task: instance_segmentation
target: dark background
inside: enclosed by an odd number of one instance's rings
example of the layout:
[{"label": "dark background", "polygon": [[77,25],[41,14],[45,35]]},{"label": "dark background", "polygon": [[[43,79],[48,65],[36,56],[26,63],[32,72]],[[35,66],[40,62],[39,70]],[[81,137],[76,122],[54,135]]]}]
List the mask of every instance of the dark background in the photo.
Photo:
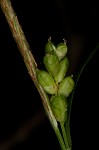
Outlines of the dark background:
[{"label": "dark background", "polygon": [[[28,73],[20,53],[13,38],[9,27],[7,23],[4,14],[0,8],[0,150],[21,150],[25,149],[30,150],[34,149],[35,150],[42,149],[53,150],[51,149],[61,150],[55,134],[44,111],[40,96],[31,79]],[[45,0],[40,1],[36,0],[34,1],[30,0],[26,1],[22,0],[11,0],[12,4],[26,37],[34,56],[39,68],[43,67],[42,61],[44,54],[44,47],[50,35],[52,37],[52,41],[57,44],[62,42],[63,38],[67,39],[68,51],[68,55],[70,63],[68,74],[74,73],[74,78],[78,72],[80,67],[84,62],[89,55],[99,42],[99,21],[98,23],[99,13],[98,4],[94,2],[87,3],[82,1],[77,2],[77,1],[50,0],[44,1]],[[99,56],[97,51],[91,60],[86,67],[82,74],[77,86],[74,97],[72,106],[71,117],[71,133],[73,148],[73,150],[94,149],[98,148],[98,117],[98,102],[99,98],[98,91],[99,81],[98,64]]]}]

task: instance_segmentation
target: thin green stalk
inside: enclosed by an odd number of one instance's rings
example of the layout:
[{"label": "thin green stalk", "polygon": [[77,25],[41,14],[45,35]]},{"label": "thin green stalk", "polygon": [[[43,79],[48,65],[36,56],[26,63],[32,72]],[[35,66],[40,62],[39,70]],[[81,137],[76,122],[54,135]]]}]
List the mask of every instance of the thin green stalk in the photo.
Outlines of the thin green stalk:
[{"label": "thin green stalk", "polygon": [[68,104],[68,116],[67,121],[65,127],[68,139],[69,145],[72,146],[72,143],[70,131],[70,116],[72,103],[75,91],[76,87],[82,73],[89,62],[97,51],[98,51],[99,47],[99,42],[96,46],[85,61],[81,66],[77,75],[75,82],[75,86],[73,91],[70,96],[68,100],[69,104],[68,102],[69,106]]},{"label": "thin green stalk", "polygon": [[58,128],[55,130],[55,132],[56,134],[61,147],[61,150],[68,150],[65,146],[63,139],[60,132]]},{"label": "thin green stalk", "polygon": [[67,121],[65,125],[65,127],[67,138],[69,146],[69,148],[70,146],[72,150],[72,142],[70,130],[70,120],[68,118]]},{"label": "thin green stalk", "polygon": [[65,128],[64,123],[59,122],[61,123],[60,124],[63,136],[66,147],[68,150],[71,149],[68,142],[68,139]]},{"label": "thin green stalk", "polygon": [[41,97],[44,108],[50,122],[53,128],[58,139],[62,150],[68,150],[65,147],[65,145],[59,130],[58,127],[57,121],[56,120],[52,112],[50,105],[48,96],[44,90],[38,82],[36,75],[37,73],[37,69],[38,71],[37,65],[34,58],[32,54],[28,43],[26,39],[23,30],[22,32],[22,27],[20,25],[16,15],[11,4],[10,0],[0,0],[0,2],[1,8],[3,12],[5,15],[6,19],[8,23],[13,36],[15,41],[16,41],[18,47],[23,59],[29,73],[29,74]]},{"label": "thin green stalk", "polygon": [[72,92],[68,101],[69,101],[69,106],[68,109],[69,107],[68,114],[68,120],[70,120],[70,116],[72,103],[73,98],[77,84],[79,80],[82,73],[89,62],[92,58],[99,48],[99,42],[96,47],[94,49],[90,54],[83,64],[81,66],[78,73],[76,78],[75,81],[75,86]]}]

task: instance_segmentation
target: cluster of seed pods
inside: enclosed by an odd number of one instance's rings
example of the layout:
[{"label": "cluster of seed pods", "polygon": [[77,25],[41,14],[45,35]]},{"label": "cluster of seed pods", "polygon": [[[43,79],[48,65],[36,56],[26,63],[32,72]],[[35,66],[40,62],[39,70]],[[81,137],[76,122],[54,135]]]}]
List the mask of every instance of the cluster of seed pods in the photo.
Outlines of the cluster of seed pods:
[{"label": "cluster of seed pods", "polygon": [[68,105],[67,98],[70,94],[72,91],[74,87],[74,84],[73,75],[68,76],[66,75],[69,65],[69,61],[67,56],[66,56],[68,48],[67,47],[65,40],[61,43],[59,43],[56,47],[55,45],[51,40],[51,38],[49,38],[45,46],[45,55],[43,59],[43,62],[45,66],[46,70],[39,70],[37,74],[37,78],[39,83],[50,96],[50,100],[51,108],[56,119],[60,122],[66,122],[67,116],[67,111]]}]

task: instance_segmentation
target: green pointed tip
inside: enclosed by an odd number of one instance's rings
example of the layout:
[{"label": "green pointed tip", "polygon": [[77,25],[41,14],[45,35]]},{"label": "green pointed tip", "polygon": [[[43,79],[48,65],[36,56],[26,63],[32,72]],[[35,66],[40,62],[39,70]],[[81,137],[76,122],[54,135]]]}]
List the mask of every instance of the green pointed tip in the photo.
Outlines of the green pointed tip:
[{"label": "green pointed tip", "polygon": [[56,48],[55,44],[51,41],[51,37],[50,36],[46,44],[45,45],[45,52],[46,54],[50,54],[55,53],[53,52],[57,49]]},{"label": "green pointed tip", "polygon": [[64,43],[59,43],[57,46],[55,53],[59,59],[60,60],[64,58],[66,56],[67,52],[67,47],[66,43],[62,42]]}]

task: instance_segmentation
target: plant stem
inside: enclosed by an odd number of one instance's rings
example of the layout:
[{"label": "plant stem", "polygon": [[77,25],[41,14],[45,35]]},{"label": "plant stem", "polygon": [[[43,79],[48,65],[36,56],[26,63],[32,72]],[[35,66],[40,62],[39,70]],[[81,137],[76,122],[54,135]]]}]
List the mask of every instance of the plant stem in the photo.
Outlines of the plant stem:
[{"label": "plant stem", "polygon": [[64,125],[65,124],[60,122],[60,124],[63,136],[65,144],[67,149],[70,149],[69,142],[68,144],[68,139]]},{"label": "plant stem", "polygon": [[36,74],[38,69],[37,66],[37,65],[34,58],[32,54],[28,43],[23,32],[16,15],[12,7],[10,0],[0,0],[0,4],[3,12],[4,12],[6,19],[9,25],[13,36],[16,42],[20,52],[23,58],[25,64],[28,70],[30,76],[35,85],[39,92],[42,99],[43,104],[49,119],[50,120],[52,125],[56,127],[57,127],[57,122],[51,110],[49,102],[49,99],[46,93],[40,85],[37,80]]},{"label": "plant stem", "polygon": [[69,145],[72,146],[72,143],[70,131],[70,116],[72,103],[75,91],[77,85],[79,81],[81,75],[87,65],[90,61],[94,55],[99,49],[99,42],[94,49],[92,51],[85,61],[80,67],[80,68],[75,80],[75,85],[73,90],[68,100],[69,104],[68,102],[68,117],[65,127],[68,139]]},{"label": "plant stem", "polygon": [[38,70],[36,62],[31,51],[28,43],[26,39],[23,30],[22,32],[22,27],[20,25],[16,15],[11,4],[10,0],[0,0],[0,2],[1,8],[3,12],[5,15],[6,19],[8,23],[13,36],[15,41],[16,41],[18,48],[21,54],[25,64],[28,70],[29,74],[41,97],[44,108],[50,122],[53,128],[58,139],[62,150],[66,150],[62,137],[58,128],[58,125],[56,120],[53,114],[51,109],[49,100],[48,96],[44,90],[38,82],[37,80],[36,73],[37,75],[37,70]]},{"label": "plant stem", "polygon": [[69,150],[67,149],[66,149],[63,139],[60,132],[58,128],[55,130],[55,132],[56,134],[61,147],[61,150]]},{"label": "plant stem", "polygon": [[70,146],[72,150],[72,143],[70,130],[70,120],[68,118],[67,121],[65,125],[65,127],[67,138],[69,146],[69,148]]}]

